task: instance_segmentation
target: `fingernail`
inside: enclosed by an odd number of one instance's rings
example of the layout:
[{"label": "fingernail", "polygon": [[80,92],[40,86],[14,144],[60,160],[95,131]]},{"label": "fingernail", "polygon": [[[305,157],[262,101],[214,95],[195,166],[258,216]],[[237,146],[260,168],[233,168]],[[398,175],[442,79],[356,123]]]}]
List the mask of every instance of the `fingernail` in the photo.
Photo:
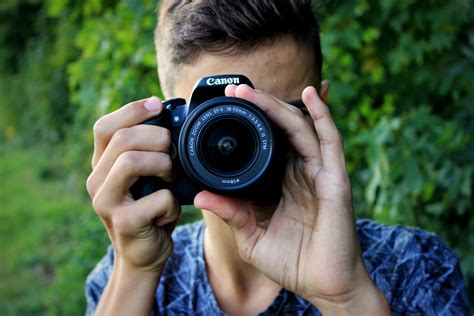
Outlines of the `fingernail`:
[{"label": "fingernail", "polygon": [[144,107],[149,111],[151,112],[155,112],[159,110],[160,108],[160,102],[158,98],[156,97],[151,97],[144,103]]}]

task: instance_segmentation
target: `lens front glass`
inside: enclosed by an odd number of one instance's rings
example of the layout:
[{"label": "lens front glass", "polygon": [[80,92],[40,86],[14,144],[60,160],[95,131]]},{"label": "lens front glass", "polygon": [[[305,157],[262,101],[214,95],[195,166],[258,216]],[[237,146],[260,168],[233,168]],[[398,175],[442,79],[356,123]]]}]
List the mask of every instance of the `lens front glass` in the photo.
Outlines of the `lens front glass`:
[{"label": "lens front glass", "polygon": [[254,129],[247,123],[237,118],[230,118],[218,118],[211,122],[203,129],[202,136],[199,141],[199,149],[203,164],[206,168],[218,173],[232,174],[236,174],[251,166],[255,154],[257,149],[257,143]]}]

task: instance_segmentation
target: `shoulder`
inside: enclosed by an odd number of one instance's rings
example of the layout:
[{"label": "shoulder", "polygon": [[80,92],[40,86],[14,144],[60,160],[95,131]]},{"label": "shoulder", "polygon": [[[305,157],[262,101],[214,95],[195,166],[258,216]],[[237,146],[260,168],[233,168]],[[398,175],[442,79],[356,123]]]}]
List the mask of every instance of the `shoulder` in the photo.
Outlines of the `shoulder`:
[{"label": "shoulder", "polygon": [[384,292],[391,305],[394,312],[417,312],[427,314],[463,314],[468,313],[466,292],[460,271],[458,257],[436,235],[415,227],[405,227],[400,225],[388,226],[368,220],[357,220],[357,228],[364,259],[367,268],[377,286]]},{"label": "shoulder", "polygon": [[357,220],[357,228],[363,253],[371,254],[371,258],[375,254],[398,258],[407,256],[413,259],[429,258],[436,259],[441,258],[448,261],[451,265],[457,263],[457,258],[453,252],[434,234],[415,227],[407,227],[399,225],[390,226],[382,224],[369,220]]}]

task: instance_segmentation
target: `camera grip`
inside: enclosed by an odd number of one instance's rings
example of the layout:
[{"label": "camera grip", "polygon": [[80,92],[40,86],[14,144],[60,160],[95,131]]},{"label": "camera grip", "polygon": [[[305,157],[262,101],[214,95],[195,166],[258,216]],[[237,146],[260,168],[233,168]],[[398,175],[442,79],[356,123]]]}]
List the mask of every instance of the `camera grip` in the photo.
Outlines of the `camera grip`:
[{"label": "camera grip", "polygon": [[[166,183],[158,177],[150,176],[141,176],[130,188],[130,192],[135,200],[137,200],[143,197],[166,187]],[[141,123],[142,124],[160,126],[167,128],[171,128],[171,113],[168,109],[164,109],[160,115],[151,118]]]},{"label": "camera grip", "polygon": [[135,200],[137,200],[152,193],[164,188],[166,183],[159,178],[151,176],[142,176],[130,187],[130,192]]}]

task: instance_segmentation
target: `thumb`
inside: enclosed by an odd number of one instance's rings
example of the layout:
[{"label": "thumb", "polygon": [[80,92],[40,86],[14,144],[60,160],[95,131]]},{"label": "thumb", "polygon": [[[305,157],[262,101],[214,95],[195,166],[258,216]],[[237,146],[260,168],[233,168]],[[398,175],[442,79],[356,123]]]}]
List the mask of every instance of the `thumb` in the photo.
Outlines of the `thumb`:
[{"label": "thumb", "polygon": [[195,197],[194,202],[195,207],[201,209],[205,209],[217,215],[218,216],[231,226],[238,246],[244,246],[244,248],[249,249],[248,246],[254,247],[253,246],[258,239],[258,235],[262,233],[263,229],[257,225],[257,219],[255,214],[251,207],[249,202],[241,199],[227,197],[219,195],[206,191],[202,191]]}]

